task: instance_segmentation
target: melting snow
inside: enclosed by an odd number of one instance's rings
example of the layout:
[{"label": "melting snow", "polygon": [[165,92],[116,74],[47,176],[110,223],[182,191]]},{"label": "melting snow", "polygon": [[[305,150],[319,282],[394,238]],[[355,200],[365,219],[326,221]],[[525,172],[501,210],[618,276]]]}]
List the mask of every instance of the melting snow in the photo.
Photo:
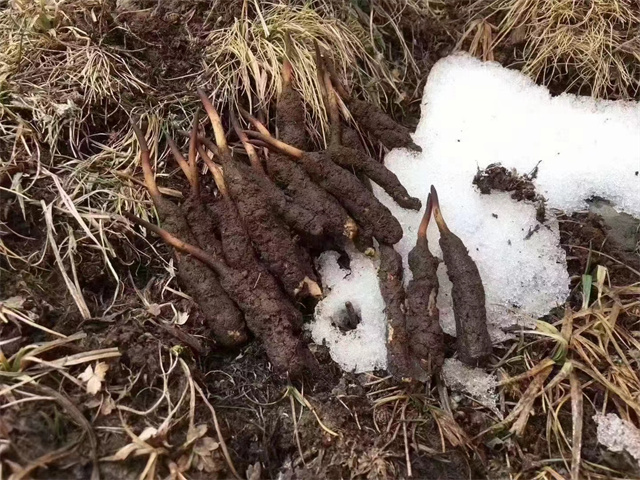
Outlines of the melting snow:
[{"label": "melting snow", "polygon": [[[558,222],[551,216],[543,226],[536,221],[534,205],[512,200],[507,192],[481,195],[471,182],[477,170],[498,162],[523,174],[539,168],[535,184],[538,192],[547,198],[549,207],[572,211],[583,208],[586,200],[594,196],[607,198],[620,210],[640,218],[640,108],[638,103],[603,101],[569,95],[552,97],[546,88],[536,85],[520,72],[506,69],[495,63],[485,63],[465,55],[454,55],[441,60],[433,67],[426,85],[422,105],[422,115],[413,140],[424,149],[420,154],[400,149],[391,151],[384,160],[411,194],[425,201],[431,184],[437,187],[444,217],[452,230],[463,240],[477,264],[485,287],[490,332],[495,342],[505,338],[504,327],[530,323],[564,302],[569,292],[565,255],[559,244]],[[386,365],[384,305],[378,289],[375,262],[355,252],[350,252],[353,268],[350,276],[337,266],[337,254],[325,253],[319,260],[320,272],[329,294],[318,306],[311,329],[315,342],[328,342],[333,358],[345,369],[360,372]],[[405,237],[395,246],[405,260],[406,281],[411,278],[406,259],[415,242],[421,213],[400,208],[380,189],[374,186],[376,195],[393,213],[403,226]],[[443,329],[448,333],[455,334],[449,282],[442,264],[439,270],[440,290],[438,301]],[[362,310],[362,323],[356,330],[344,334],[332,326],[332,319],[349,299]],[[436,227],[433,223],[429,229],[430,249],[441,257]]]}]

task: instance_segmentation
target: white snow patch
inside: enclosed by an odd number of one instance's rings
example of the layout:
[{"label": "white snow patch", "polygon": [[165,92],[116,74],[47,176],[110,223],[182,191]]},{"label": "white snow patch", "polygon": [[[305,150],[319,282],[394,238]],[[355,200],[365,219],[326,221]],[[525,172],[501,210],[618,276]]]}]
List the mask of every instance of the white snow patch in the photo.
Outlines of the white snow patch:
[{"label": "white snow patch", "polygon": [[497,399],[496,388],[498,383],[494,374],[485,373],[482,369],[470,367],[456,359],[450,358],[445,360],[442,370],[442,374],[445,382],[452,390],[469,394],[481,404],[491,409],[496,409]]},{"label": "white snow patch", "polygon": [[[385,163],[397,176],[411,194],[425,201],[431,184],[437,187],[444,216],[452,231],[462,239],[478,266],[485,287],[490,333],[495,343],[507,337],[503,328],[519,323],[533,325],[533,321],[564,302],[569,293],[565,254],[559,245],[558,223],[552,216],[543,226],[536,221],[534,205],[513,200],[505,192],[481,195],[471,182],[478,169],[497,162],[522,174],[530,172],[538,165],[537,191],[548,199],[548,206],[570,212],[585,207],[585,201],[595,195],[614,202],[617,208],[640,218],[640,134],[640,108],[638,103],[602,101],[570,95],[552,97],[546,88],[535,85],[528,77],[494,63],[484,63],[466,55],[454,55],[441,60],[432,69],[425,88],[421,119],[413,140],[423,148],[422,154],[396,148],[386,156]],[[360,371],[384,366],[386,362],[383,307],[373,262],[365,256],[356,256],[358,268],[351,279],[331,290],[316,312],[316,324],[311,327],[315,341],[328,340],[334,358],[344,369]],[[374,185],[374,192],[402,224],[405,237],[395,246],[405,261],[405,281],[411,278],[406,257],[414,245],[422,213],[399,208],[381,189]],[[348,300],[371,301],[372,319],[362,310],[366,331],[343,335],[325,319]],[[439,270],[440,291],[438,301],[443,330],[455,335],[449,280],[442,264]],[[429,240],[432,253],[441,257],[436,226],[430,225]],[[340,272],[336,262],[325,256],[321,276]]]},{"label": "white snow patch", "polygon": [[615,452],[626,451],[637,460],[640,467],[640,430],[630,422],[622,419],[614,413],[610,413],[605,415],[597,414],[593,418],[597,425],[597,434],[598,442],[607,447],[610,451]]},{"label": "white snow patch", "polygon": [[[386,367],[386,334],[385,305],[378,285],[377,272],[378,265],[354,248],[348,248],[348,253],[350,260],[350,271],[342,269],[338,263],[339,253],[332,251],[325,252],[316,260],[326,297],[316,306],[315,319],[309,327],[314,341],[319,344],[325,343],[329,347],[331,356],[344,370],[360,373]],[[350,302],[361,317],[361,321],[354,330],[343,332],[334,324],[339,316],[343,314],[346,302]]]}]

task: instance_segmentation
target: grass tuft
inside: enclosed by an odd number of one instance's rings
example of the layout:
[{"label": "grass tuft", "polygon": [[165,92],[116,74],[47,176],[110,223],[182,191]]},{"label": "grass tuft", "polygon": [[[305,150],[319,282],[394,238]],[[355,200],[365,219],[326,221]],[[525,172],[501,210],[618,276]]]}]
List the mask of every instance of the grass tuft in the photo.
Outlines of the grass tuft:
[{"label": "grass tuft", "polygon": [[591,1],[559,0],[478,0],[471,9],[474,14],[472,24],[478,24],[479,19],[485,19],[494,26],[495,34],[491,48],[512,49],[516,52],[516,63],[521,63],[522,71],[542,84],[551,85],[560,78],[565,89],[602,98],[621,99],[636,98],[640,89],[640,42],[637,37],[640,26],[640,11],[636,2],[632,0],[595,0]]}]

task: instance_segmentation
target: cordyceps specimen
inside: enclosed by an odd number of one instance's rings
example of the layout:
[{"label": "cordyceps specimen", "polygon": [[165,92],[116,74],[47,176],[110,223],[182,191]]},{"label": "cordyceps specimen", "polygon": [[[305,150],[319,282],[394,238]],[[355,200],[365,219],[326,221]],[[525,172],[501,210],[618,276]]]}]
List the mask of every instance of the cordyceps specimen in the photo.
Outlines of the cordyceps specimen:
[{"label": "cordyceps specimen", "polygon": [[[332,161],[348,170],[357,172],[367,177],[378,185],[393,198],[396,203],[404,208],[420,210],[421,204],[420,200],[410,196],[395,174],[389,170],[381,163],[372,158],[361,149],[348,147],[343,140],[337,96],[332,82],[329,73],[325,71],[323,59],[316,47],[316,58],[318,72],[323,88],[323,94],[329,115],[331,128],[329,148],[327,150]],[[371,132],[375,137],[378,133],[386,136],[388,132]],[[349,143],[353,143],[353,139],[349,138]]]},{"label": "cordyceps specimen", "polygon": [[432,208],[431,198],[429,197],[426,210],[419,228],[418,239],[416,245],[409,255],[409,263],[413,276],[405,291],[402,278],[403,274],[402,257],[389,245],[380,245],[380,265],[378,274],[381,291],[386,307],[386,314],[388,321],[387,353],[389,369],[392,374],[405,380],[410,379],[425,381],[434,373],[440,369],[444,361],[444,336],[439,323],[439,314],[436,304],[438,288],[437,272],[438,260],[429,251],[426,237],[426,233]]},{"label": "cordyceps specimen", "polygon": [[[238,346],[245,343],[248,338],[241,312],[229,297],[212,271],[198,260],[178,249],[175,253],[178,277],[187,292],[193,297],[200,307],[215,338],[221,344],[228,347]],[[133,125],[141,150],[141,162],[144,175],[144,180],[164,229],[172,235],[178,237],[191,244],[198,243],[187,222],[185,213],[183,209],[162,196],[155,181],[149,157],[149,150],[143,133],[137,126]],[[190,165],[182,164],[184,171],[189,173],[188,178],[192,186],[191,205],[199,202],[198,196],[197,177],[195,167],[195,155],[190,155]],[[208,234],[214,238],[213,230]]]},{"label": "cordyceps specimen", "polygon": [[[349,239],[354,239],[359,231],[355,222],[333,196],[313,182],[303,167],[284,154],[274,152],[266,157],[266,169],[269,176],[293,201],[313,211],[323,226],[324,231],[327,236],[339,241],[345,237]],[[301,149],[308,148],[309,144],[304,124],[304,116],[305,108],[302,98],[292,87],[292,70],[290,62],[285,58],[282,70],[282,93],[278,99],[276,111],[276,125],[281,138],[284,142]],[[245,111],[241,110],[242,115],[261,133],[269,135],[268,131],[264,125]]]},{"label": "cordyceps specimen", "polygon": [[415,144],[412,139],[409,130],[396,122],[390,117],[379,109],[368,103],[352,97],[340,82],[330,62],[327,67],[330,73],[331,80],[339,95],[348,108],[350,113],[358,125],[362,127],[370,133],[376,138],[386,147],[390,149],[397,148],[407,148],[418,152],[422,151],[421,147]]},{"label": "cordyceps specimen", "polygon": [[492,343],[488,332],[484,289],[478,269],[460,238],[450,231],[442,215],[436,190],[432,185],[431,192],[433,204],[433,213],[440,232],[440,245],[449,278],[452,284],[452,297],[456,328],[458,354],[461,361],[472,366],[478,366],[487,362],[492,352]]},{"label": "cordyceps specimen", "polygon": [[300,314],[284,295],[279,288],[272,288],[273,282],[265,279],[270,274],[260,270],[240,270],[231,268],[219,257],[210,254],[196,246],[185,242],[160,227],[153,225],[130,214],[124,213],[127,218],[160,236],[163,241],[216,274],[223,288],[238,305],[244,314],[247,324],[252,332],[262,341],[269,359],[280,372],[287,372],[293,377],[316,373],[318,368],[315,358],[301,340]]},{"label": "cordyceps specimen", "polygon": [[[134,127],[139,136],[142,153],[145,180],[160,216],[164,228],[157,227],[130,214],[125,214],[129,219],[158,234],[165,242],[176,250],[180,279],[184,274],[180,270],[184,264],[188,265],[186,276],[195,271],[199,272],[199,276],[193,276],[193,282],[186,284],[196,289],[189,291],[203,308],[211,305],[202,303],[201,298],[211,294],[207,291],[213,278],[237,314],[239,322],[243,322],[241,312],[250,330],[262,341],[269,359],[277,369],[295,376],[316,372],[317,363],[301,339],[302,315],[289,300],[274,277],[263,267],[254,254],[249,237],[240,220],[238,213],[230,199],[220,170],[197,143],[197,124],[195,121],[191,136],[189,160],[184,159],[173,142],[169,142],[175,158],[187,177],[191,186],[191,193],[185,204],[191,204],[190,208],[181,208],[161,197],[152,175],[146,143],[138,127]],[[203,205],[199,198],[196,166],[197,150],[208,164],[224,198],[212,204]],[[190,220],[194,222],[200,218],[207,225],[213,224],[216,228],[206,236],[195,235],[187,224]],[[195,203],[199,203],[206,218],[208,213],[211,218],[203,219],[193,214]],[[221,304],[217,309],[224,311]]]},{"label": "cordyceps specimen", "polygon": [[[292,204],[280,204],[283,194],[264,174],[257,171],[262,166],[257,164],[259,160],[248,141],[243,142],[254,165],[250,167],[233,158],[229,150],[220,117],[215,109],[204,93],[200,91],[200,96],[212,124],[217,145],[203,139],[206,145],[221,163],[224,181],[229,197],[235,204],[248,234],[268,270],[282,282],[286,290],[291,296],[306,295],[321,297],[321,290],[316,281],[310,257],[293,238],[276,213],[292,212],[288,209]],[[311,235],[317,235],[323,231],[319,225],[320,232],[314,229],[307,232]],[[301,215],[296,218],[286,217],[291,220],[301,221]]]}]

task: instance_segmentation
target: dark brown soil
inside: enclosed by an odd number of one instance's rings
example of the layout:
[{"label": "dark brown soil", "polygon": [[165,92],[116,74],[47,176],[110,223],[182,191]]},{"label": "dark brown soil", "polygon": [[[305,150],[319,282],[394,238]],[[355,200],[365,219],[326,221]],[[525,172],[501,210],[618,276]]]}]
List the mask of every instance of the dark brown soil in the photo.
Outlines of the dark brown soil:
[{"label": "dark brown soil", "polygon": [[440,244],[449,277],[452,283],[452,298],[456,327],[458,355],[461,361],[472,366],[482,365],[488,361],[492,351],[492,345],[487,328],[485,297],[484,288],[477,267],[469,255],[467,249],[459,238],[455,234],[441,231]]},{"label": "dark brown soil", "polygon": [[[179,281],[198,304],[209,321],[213,335],[221,345],[228,347],[240,346],[249,339],[241,312],[229,297],[221,285],[213,271],[192,256],[179,252],[175,253]],[[183,211],[169,200],[161,199],[156,206],[163,228],[170,233],[188,243],[198,245],[196,238],[189,228]],[[210,234],[213,239],[215,234],[211,230]]]},{"label": "dark brown soil", "polygon": [[439,287],[437,273],[439,261],[429,250],[426,238],[418,237],[417,244],[409,253],[408,260],[413,277],[407,286],[406,293],[406,323],[412,355],[418,359],[423,370],[429,374],[439,371],[443,364],[445,351],[444,342],[444,334],[440,325],[438,308],[436,302]]},{"label": "dark brown soil", "polygon": [[337,165],[324,153],[306,153],[298,160],[312,179],[314,181],[337,199],[353,217],[359,225],[365,225],[371,229],[375,238],[381,243],[396,244],[402,237],[402,227],[389,210],[376,199],[359,181],[355,176]]},{"label": "dark brown soil", "polygon": [[[580,287],[582,274],[592,274],[595,267],[601,265],[607,268],[611,284],[615,286],[629,285],[640,281],[640,276],[632,270],[640,273],[640,257],[638,253],[624,251],[609,235],[608,229],[602,218],[598,215],[586,212],[578,212],[570,215],[562,214],[559,217],[561,245],[567,254],[567,264],[572,282],[572,287]],[[573,288],[569,301],[578,310],[582,303],[582,288]]]},{"label": "dark brown soil", "polygon": [[537,208],[536,217],[540,223],[544,223],[546,218],[545,207],[546,199],[541,195],[537,194],[533,182],[536,176],[537,168],[530,174],[519,175],[515,170],[508,170],[499,164],[493,164],[482,170],[479,169],[473,180],[473,184],[477,186],[482,194],[490,194],[492,190],[507,192],[511,193],[511,198],[518,201],[527,201],[535,203]]},{"label": "dark brown soil", "polygon": [[385,190],[399,205],[405,208],[416,210],[420,210],[422,205],[419,199],[410,196],[406,189],[400,182],[395,174],[389,170],[381,163],[377,161],[365,154],[360,153],[359,151],[338,145],[332,145],[329,150],[330,155],[332,160],[339,165],[350,170],[354,170],[362,173]]}]

